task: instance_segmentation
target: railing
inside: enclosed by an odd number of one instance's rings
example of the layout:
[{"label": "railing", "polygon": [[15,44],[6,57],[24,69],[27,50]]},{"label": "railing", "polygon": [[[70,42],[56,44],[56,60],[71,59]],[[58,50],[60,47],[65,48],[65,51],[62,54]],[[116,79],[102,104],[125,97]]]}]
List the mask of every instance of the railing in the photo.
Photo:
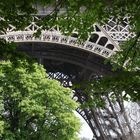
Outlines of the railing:
[{"label": "railing", "polygon": [[81,44],[79,44],[77,38],[69,36],[65,36],[60,34],[58,34],[55,32],[50,32],[46,31],[42,32],[40,36],[38,37],[35,36],[33,31],[16,31],[14,32],[10,32],[4,35],[0,35],[0,38],[2,38],[9,42],[41,42],[52,43],[56,43],[78,48],[88,51],[89,51],[96,54],[106,58],[110,57],[114,52],[116,50],[111,50],[100,45],[99,44],[87,41]]}]

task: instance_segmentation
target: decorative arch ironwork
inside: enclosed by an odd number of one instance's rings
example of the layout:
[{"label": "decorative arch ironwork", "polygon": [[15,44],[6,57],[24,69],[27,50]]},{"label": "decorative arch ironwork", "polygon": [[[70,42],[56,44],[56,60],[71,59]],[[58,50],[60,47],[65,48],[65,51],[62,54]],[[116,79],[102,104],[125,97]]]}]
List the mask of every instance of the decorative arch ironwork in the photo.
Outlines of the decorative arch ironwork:
[{"label": "decorative arch ironwork", "polygon": [[[76,58],[78,59],[71,58],[75,55],[68,57],[64,62],[64,57],[59,59],[62,60],[62,64],[66,62],[69,64],[75,60],[76,70],[79,65],[84,67],[80,70],[78,69],[76,74],[69,75],[64,73],[60,71],[51,72],[49,73],[51,77],[58,80],[62,82],[63,85],[67,87],[71,86],[72,82],[78,82],[82,79],[91,77],[92,73],[96,71],[97,72],[100,68],[100,74],[102,74],[106,71],[103,63],[100,64],[99,69],[97,67],[101,61],[92,56],[93,55],[100,59],[104,59],[108,58],[114,54],[114,52],[119,50],[118,43],[127,39],[134,36],[134,34],[129,32],[128,18],[124,19],[124,24],[118,25],[114,18],[110,18],[107,24],[102,26],[102,27],[98,25],[94,25],[95,29],[90,37],[84,42],[80,44],[77,41],[78,34],[75,33],[71,36],[66,36],[62,35],[58,28],[54,27],[50,29],[46,30],[42,30],[39,37],[35,37],[34,35],[38,30],[43,28],[34,21],[39,20],[40,16],[33,16],[33,19],[29,25],[22,31],[17,31],[15,26],[9,24],[6,33],[0,34],[0,38],[4,39],[9,42],[15,42],[19,44],[26,43],[23,45],[37,43],[41,45],[44,44],[48,44],[52,46],[62,46],[57,48],[57,51],[60,50],[60,53],[65,51],[64,49],[68,50],[72,50],[77,49],[79,52],[84,51],[85,53],[81,53],[82,54],[77,53]],[[110,101],[109,97],[102,96],[106,102],[106,106],[105,109],[95,108],[83,108],[85,109],[78,108],[77,111],[86,121],[89,125],[93,133],[97,140],[113,140],[112,132],[116,136],[118,140],[122,140],[122,136],[125,136],[125,132],[123,129],[123,124],[120,124],[119,120],[116,116],[121,112],[118,108],[118,112],[114,111],[114,105]],[[53,60],[53,61],[57,59],[56,55],[61,58],[61,55],[54,53],[48,53],[41,51],[39,52],[34,52],[34,55],[38,54],[37,55],[40,60],[43,59]],[[83,93],[82,89],[75,89],[75,92],[73,98],[74,99],[81,104],[87,101],[87,95]],[[84,54],[88,52],[88,56]],[[4,20],[2,17],[0,20]],[[80,59],[86,59],[83,61]],[[116,128],[112,127],[116,125]],[[66,53],[65,55],[70,55]],[[67,60],[72,59],[74,60]]]}]

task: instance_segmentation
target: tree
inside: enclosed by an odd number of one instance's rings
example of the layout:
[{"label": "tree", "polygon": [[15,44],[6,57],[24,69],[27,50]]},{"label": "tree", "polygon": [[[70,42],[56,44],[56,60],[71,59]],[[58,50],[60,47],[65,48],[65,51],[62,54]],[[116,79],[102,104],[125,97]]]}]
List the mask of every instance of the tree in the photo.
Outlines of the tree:
[{"label": "tree", "polygon": [[0,21],[0,29],[1,33],[4,33],[10,24],[15,26],[17,28],[14,30],[22,30],[32,20],[32,16],[36,14],[38,9],[36,5],[40,5],[47,9],[50,5],[54,7],[50,13],[46,13],[46,16],[42,16],[40,21],[36,21],[43,26],[41,29],[38,29],[38,33],[40,33],[42,29],[50,29],[50,28],[58,25],[62,33],[69,35],[73,32],[78,32],[78,37],[81,39],[89,38],[88,37],[93,31],[93,24],[97,23],[101,25],[106,23],[112,15],[118,22],[118,24],[121,24],[126,16],[129,17],[129,23],[131,27],[129,32],[133,32],[137,35],[135,37],[121,47],[121,52],[116,55],[115,60],[117,60],[117,64],[123,65],[129,57],[129,63],[126,65],[134,67],[139,66],[139,45],[138,41],[140,36],[139,32],[140,22],[139,18],[140,2],[137,0],[132,1],[132,0],[95,0],[80,0],[76,1],[72,0],[64,0],[66,1],[60,0],[40,0],[39,2],[36,0],[26,0],[22,1],[18,0],[12,0],[14,1],[7,0],[9,1],[0,1],[0,14],[2,18]]},{"label": "tree", "polygon": [[77,108],[77,105],[71,98],[72,91],[70,89],[62,87],[58,81],[48,79],[46,76],[46,72],[42,66],[35,63],[28,63],[27,60],[16,60],[19,61],[15,64],[9,61],[1,61],[0,64],[0,139],[9,140],[20,140],[18,139],[26,140],[30,139],[37,140],[54,140],[58,139],[65,140],[74,140],[78,139],[77,135],[79,128],[79,120],[75,116],[73,111]]},{"label": "tree", "polygon": [[[54,8],[52,12],[43,17],[38,23],[42,25],[42,29],[47,29],[57,25],[60,27],[61,32],[68,35],[74,31],[78,33],[79,38],[84,39],[88,37],[91,32],[93,28],[92,29],[94,23],[98,23],[101,25],[107,22],[108,18],[112,16],[118,20],[118,24],[121,24],[123,21],[125,16],[129,16],[129,23],[131,27],[130,32],[135,32],[135,37],[131,39],[127,42],[120,46],[122,50],[116,54],[112,60],[113,60],[112,64],[120,68],[117,72],[115,76],[104,77],[95,82],[90,83],[92,88],[94,89],[94,93],[99,93],[102,95],[106,95],[111,92],[114,99],[114,96],[116,100],[121,99],[121,100],[125,98],[129,95],[134,102],[140,99],[139,90],[139,66],[140,62],[139,43],[140,33],[139,29],[140,25],[139,14],[140,6],[140,1],[136,0],[133,1],[129,0],[86,0],[87,1],[81,0],[76,1],[72,0],[64,0],[66,1],[58,0],[59,1],[54,0],[50,1],[51,0],[41,0],[39,4],[46,6],[52,5]],[[18,31],[20,29],[22,30],[31,19],[31,14],[35,14],[37,12],[36,8],[31,7],[38,1],[34,0],[24,1],[17,0],[9,1],[1,1],[0,4],[1,9],[0,12],[1,16],[5,19],[0,21],[1,32],[4,33],[9,25],[7,24],[12,24],[16,26]],[[64,13],[60,13],[61,7],[65,9]],[[7,45],[0,43],[4,46],[8,46]],[[3,123],[0,124],[3,125]]]}]

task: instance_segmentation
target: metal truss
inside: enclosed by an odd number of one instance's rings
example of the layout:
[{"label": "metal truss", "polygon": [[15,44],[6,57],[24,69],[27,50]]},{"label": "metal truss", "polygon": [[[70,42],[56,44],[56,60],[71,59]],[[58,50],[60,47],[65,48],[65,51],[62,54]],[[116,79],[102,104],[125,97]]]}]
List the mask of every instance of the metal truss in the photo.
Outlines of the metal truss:
[{"label": "metal truss", "polygon": [[[114,42],[110,36],[106,34],[102,28],[97,25],[93,25],[95,30],[93,32],[91,36],[84,42],[80,44],[78,43],[77,38],[78,37],[66,36],[62,35],[59,29],[59,27],[54,27],[48,30],[43,30],[41,26],[37,24],[41,17],[33,16],[31,23],[26,27],[25,27],[23,31],[17,31],[15,26],[14,26],[10,24],[6,31],[6,35],[5,33],[1,33],[0,36],[0,38],[4,39],[9,42],[38,42],[55,43],[65,45],[72,47],[74,47],[88,51],[92,52],[105,58],[107,58],[111,56],[115,51],[119,50],[119,46]],[[38,30],[41,30],[41,33],[39,37],[36,37],[35,34]],[[0,20],[4,20],[2,17]],[[74,34],[76,34],[75,32]]]},{"label": "metal truss", "polygon": [[[119,43],[135,36],[134,33],[129,32],[130,28],[128,22],[128,18],[124,18],[124,23],[122,24],[118,24],[116,20],[114,18],[110,18],[107,24],[103,25],[102,27],[98,25],[93,25],[95,30],[93,32],[88,38],[86,41],[80,44],[77,41],[77,37],[72,36],[68,36],[62,35],[59,29],[59,27],[52,27],[51,29],[47,30],[42,30],[42,26],[38,25],[37,22],[40,18],[40,17],[36,15],[37,16],[33,16],[32,20],[28,26],[22,31],[17,31],[15,26],[9,24],[9,26],[6,31],[6,33],[2,33],[0,34],[0,38],[4,39],[9,42],[23,43],[34,42],[42,43],[41,42],[47,43],[62,44],[62,45],[84,50],[95,54],[104,58],[108,58],[112,56],[116,51],[119,51]],[[92,130],[92,131],[94,135],[97,140],[113,140],[117,137],[117,140],[121,140],[123,135],[124,137],[126,133],[130,132],[129,127],[120,121],[125,120],[123,115],[119,116],[123,119],[119,119],[117,116],[122,113],[121,112],[120,106],[115,104],[111,104],[110,97],[100,97],[103,98],[106,102],[106,106],[104,109],[96,108],[83,108],[85,109],[78,108],[77,111],[86,121]],[[60,72],[55,73],[51,72],[50,71],[49,76],[50,77],[59,80],[62,84],[63,86],[67,87],[71,87],[74,76],[72,77],[71,77]],[[87,101],[87,97],[83,92],[81,89],[75,89],[73,99],[80,103],[81,105],[85,103]],[[36,37],[34,34],[39,30],[41,30],[41,33],[39,37]],[[116,109],[116,107],[118,107],[118,113]],[[5,20],[2,18],[0,18],[0,20]],[[124,132],[125,129],[128,132]],[[127,127],[127,129],[124,128]]]},{"label": "metal truss", "polygon": [[127,41],[129,39],[134,37],[136,35],[132,32],[131,31],[131,27],[129,25],[129,17],[125,17],[121,22],[117,21],[118,20],[113,17],[112,17],[108,20],[107,24],[106,24],[102,26],[103,28],[107,33],[113,40],[115,42],[118,44],[123,41]]},{"label": "metal truss", "polygon": [[[56,43],[69,46],[71,47],[75,47],[81,49],[92,52],[105,58],[107,58],[113,55],[115,51],[119,51],[119,43],[135,36],[135,34],[131,32],[130,31],[129,21],[128,23],[129,18],[125,17],[123,23],[119,24],[118,24],[117,20],[113,18],[113,17],[109,19],[108,23],[102,26],[102,27],[98,25],[93,25],[94,29],[94,30],[89,38],[84,42],[80,44],[77,41],[77,37],[67,36],[62,35],[59,29],[59,27],[52,27],[51,29],[47,30],[42,30],[42,26],[38,25],[38,21],[40,20],[40,16],[33,16],[32,20],[29,25],[25,27],[23,31],[17,31],[15,26],[14,26],[10,24],[6,31],[6,35],[4,32],[0,34],[0,38],[2,38],[9,42],[41,42],[52,43]],[[35,34],[38,30],[41,30],[41,33],[39,37],[36,37]],[[4,20],[2,17],[0,20]],[[73,33],[76,34],[78,33]]]},{"label": "metal truss", "polygon": [[[95,139],[100,140],[121,140],[131,131],[132,131],[128,124],[127,125],[126,116],[124,116],[124,110],[122,111],[121,103],[120,100],[116,100],[113,104],[110,97],[110,95],[105,96],[101,96],[101,97],[105,102],[106,104],[104,108],[94,107],[89,107],[81,108],[82,105],[87,102],[87,98],[88,98],[86,94],[84,94],[82,89],[77,89],[73,90],[73,97],[72,97],[76,102],[80,103],[80,107],[76,110],[85,120],[90,127],[93,133]],[[58,72],[55,73],[49,72],[49,78],[55,79],[60,81],[63,86],[68,87],[72,87],[73,83],[72,82],[74,76],[71,77],[62,73]]]}]

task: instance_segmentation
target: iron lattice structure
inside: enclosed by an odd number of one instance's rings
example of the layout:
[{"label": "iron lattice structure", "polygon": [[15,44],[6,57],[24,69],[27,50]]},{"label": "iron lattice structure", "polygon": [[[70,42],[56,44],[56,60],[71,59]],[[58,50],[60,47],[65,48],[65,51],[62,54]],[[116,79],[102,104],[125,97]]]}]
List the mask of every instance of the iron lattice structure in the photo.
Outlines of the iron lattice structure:
[{"label": "iron lattice structure", "polygon": [[[39,63],[43,64],[49,74],[50,77],[58,80],[66,87],[70,87],[74,84],[80,83],[85,80],[96,79],[97,77],[109,74],[112,74],[111,67],[109,64],[104,65],[104,60],[108,58],[114,54],[114,52],[119,51],[119,43],[128,39],[134,36],[134,33],[129,33],[129,29],[128,18],[124,18],[124,23],[118,25],[117,22],[113,17],[109,19],[108,23],[102,26],[97,25],[93,25],[94,29],[92,34],[86,41],[81,44],[77,44],[77,33],[74,32],[72,36],[66,36],[62,35],[58,27],[53,27],[48,30],[42,30],[40,37],[35,37],[34,34],[37,30],[43,28],[37,24],[37,21],[41,19],[42,15],[42,11],[40,11],[38,15],[32,17],[32,20],[28,26],[22,31],[17,31],[15,26],[9,24],[6,33],[1,34],[0,37],[4,39],[9,42],[15,42],[19,45],[18,50],[27,52],[30,55],[37,59]],[[90,127],[93,133],[95,139],[100,140],[120,140],[132,131],[128,124],[128,120],[124,116],[124,111],[122,114],[121,101],[118,100],[114,103],[112,103],[109,96],[101,96],[106,101],[106,105],[104,109],[96,108],[86,108],[82,109],[78,108],[77,111],[86,121]],[[80,103],[81,105],[87,101],[88,96],[84,93],[82,89],[75,89],[73,99]],[[0,20],[4,20],[2,17]]]}]

